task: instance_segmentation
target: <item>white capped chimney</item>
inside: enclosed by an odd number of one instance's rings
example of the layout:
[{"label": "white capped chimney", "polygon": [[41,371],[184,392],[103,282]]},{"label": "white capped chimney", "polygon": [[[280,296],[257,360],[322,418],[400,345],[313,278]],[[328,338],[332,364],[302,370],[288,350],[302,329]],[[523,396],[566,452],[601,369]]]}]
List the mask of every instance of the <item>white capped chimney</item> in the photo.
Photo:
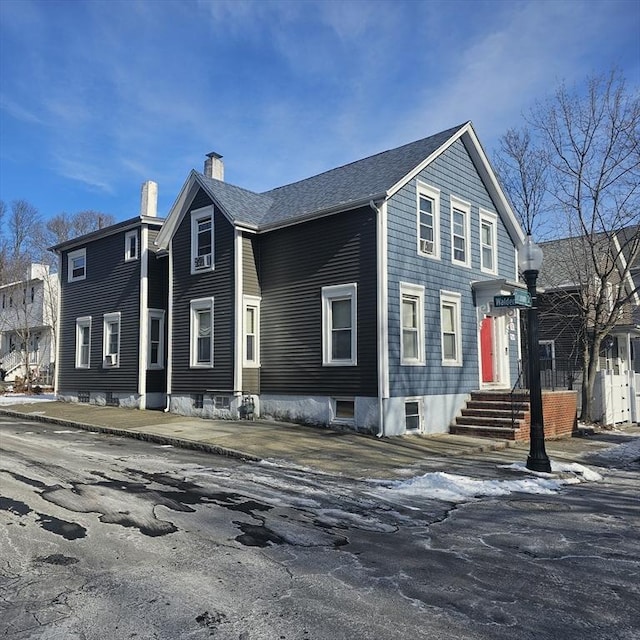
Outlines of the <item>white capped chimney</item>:
[{"label": "white capped chimney", "polygon": [[157,212],[158,186],[156,182],[150,180],[142,183],[141,196],[141,206],[140,215],[142,216],[157,217]]},{"label": "white capped chimney", "polygon": [[215,152],[207,153],[207,157],[204,164],[204,174],[206,177],[222,181],[224,180],[224,164],[221,155]]}]

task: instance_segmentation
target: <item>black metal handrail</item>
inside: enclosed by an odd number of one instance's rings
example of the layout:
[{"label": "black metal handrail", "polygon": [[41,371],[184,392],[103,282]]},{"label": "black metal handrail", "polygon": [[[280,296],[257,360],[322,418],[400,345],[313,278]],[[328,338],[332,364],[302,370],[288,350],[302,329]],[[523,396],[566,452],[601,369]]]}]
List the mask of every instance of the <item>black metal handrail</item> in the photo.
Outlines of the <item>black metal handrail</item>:
[{"label": "black metal handrail", "polygon": [[516,414],[515,405],[515,401],[514,399],[516,388],[522,389],[521,382],[523,377],[524,371],[519,364],[519,371],[518,376],[516,381],[512,387],[510,393],[509,398],[511,410],[511,425],[512,429],[515,429]]}]

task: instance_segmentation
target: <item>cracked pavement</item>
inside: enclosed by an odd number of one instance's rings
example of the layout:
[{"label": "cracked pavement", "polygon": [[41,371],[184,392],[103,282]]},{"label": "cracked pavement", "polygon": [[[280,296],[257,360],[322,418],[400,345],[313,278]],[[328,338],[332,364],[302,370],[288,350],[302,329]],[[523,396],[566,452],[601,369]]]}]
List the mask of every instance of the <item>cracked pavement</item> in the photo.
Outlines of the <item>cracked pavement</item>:
[{"label": "cracked pavement", "polygon": [[[310,471],[251,463],[86,432],[57,432],[43,424],[7,419],[0,422],[0,637],[23,639],[214,638],[218,640],[402,640],[410,638],[472,640],[498,639],[637,640],[640,626],[640,557],[637,541],[640,519],[637,493],[639,466],[636,459],[613,458],[602,482],[568,486],[551,495],[515,494],[454,504],[434,499],[381,492],[378,484]],[[482,478],[508,459],[509,450],[445,463],[459,471],[472,466]]]}]

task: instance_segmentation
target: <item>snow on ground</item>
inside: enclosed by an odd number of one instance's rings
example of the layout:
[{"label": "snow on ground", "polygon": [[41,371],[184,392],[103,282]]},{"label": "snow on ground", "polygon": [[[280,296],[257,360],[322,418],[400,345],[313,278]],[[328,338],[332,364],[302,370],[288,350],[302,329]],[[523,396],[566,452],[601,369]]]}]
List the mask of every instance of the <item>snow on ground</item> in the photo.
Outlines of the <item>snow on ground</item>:
[{"label": "snow on ground", "polygon": [[0,405],[8,405],[41,402],[48,402],[58,400],[54,394],[32,394],[16,393],[8,392],[10,393],[0,394]]},{"label": "snow on ground", "polygon": [[[586,466],[576,463],[562,463],[551,460],[552,474],[532,472],[522,462],[509,465],[499,465],[499,468],[526,473],[528,477],[517,479],[476,479],[466,476],[442,472],[427,473],[421,476],[403,480],[381,482],[373,480],[377,491],[389,498],[393,495],[410,497],[417,496],[458,503],[485,496],[502,496],[517,492],[536,494],[554,494],[565,485],[583,482],[596,482],[603,479],[601,474]],[[640,459],[640,437],[635,437],[621,444],[614,445],[595,454],[598,464],[604,466],[620,463],[624,465]],[[57,396],[51,394],[31,395],[14,393],[0,394],[0,405],[55,401]]]},{"label": "snow on ground", "polygon": [[[583,482],[599,482],[604,478],[599,472],[587,466],[577,463],[562,463],[551,460],[552,474],[529,471],[523,462],[506,465],[498,465],[498,468],[526,473],[529,477],[518,479],[476,479],[466,476],[442,472],[429,473],[409,479],[380,483],[376,490],[389,498],[393,495],[399,496],[431,498],[456,503],[460,503],[482,497],[502,496],[517,492],[533,494],[553,494],[560,490],[563,486]],[[603,450],[596,454],[598,464],[612,464],[624,466],[640,459],[640,437],[635,437],[628,441]]]},{"label": "snow on ground", "polygon": [[536,494],[551,494],[556,492],[565,484],[572,482],[579,482],[578,478],[554,478],[549,476],[545,478],[535,477],[513,480],[483,480],[475,479],[465,476],[443,472],[434,472],[407,480],[391,482],[378,490],[383,492],[406,496],[419,496],[457,503],[468,501],[476,498],[490,496],[503,496],[515,492],[522,492]]},{"label": "snow on ground", "polygon": [[593,454],[592,458],[598,465],[609,466],[625,466],[636,461],[640,460],[640,434],[624,434],[630,438],[630,440],[622,444],[605,449]]}]

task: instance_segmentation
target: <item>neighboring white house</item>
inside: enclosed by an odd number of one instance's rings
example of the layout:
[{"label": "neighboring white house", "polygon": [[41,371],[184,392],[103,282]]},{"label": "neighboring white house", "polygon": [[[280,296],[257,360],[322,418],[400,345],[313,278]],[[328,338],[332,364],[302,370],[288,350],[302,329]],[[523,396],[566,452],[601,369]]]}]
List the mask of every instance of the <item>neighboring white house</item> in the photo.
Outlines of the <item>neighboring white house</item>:
[{"label": "neighboring white house", "polygon": [[6,373],[6,381],[12,381],[17,377],[24,377],[28,371],[41,382],[50,383],[55,363],[55,342],[58,299],[58,273],[50,273],[48,264],[31,264],[28,268],[24,279],[6,284],[0,285],[0,361]]}]

